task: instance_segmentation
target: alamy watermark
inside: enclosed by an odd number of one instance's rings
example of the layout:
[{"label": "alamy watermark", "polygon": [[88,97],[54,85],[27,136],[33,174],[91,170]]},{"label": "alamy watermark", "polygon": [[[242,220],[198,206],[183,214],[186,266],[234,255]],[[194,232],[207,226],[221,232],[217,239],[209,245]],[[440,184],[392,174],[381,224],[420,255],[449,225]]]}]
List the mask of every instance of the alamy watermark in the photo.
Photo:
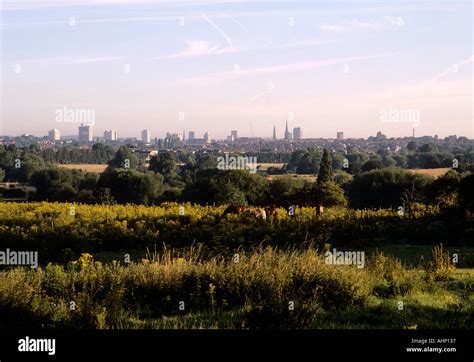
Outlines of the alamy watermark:
[{"label": "alamy watermark", "polygon": [[79,123],[94,126],[96,117],[95,113],[95,109],[89,108],[69,108],[67,105],[55,110],[55,121],[58,123]]},{"label": "alamy watermark", "polygon": [[335,247],[332,252],[327,250],[324,255],[326,264],[337,265],[355,265],[359,268],[363,268],[365,265],[365,251],[338,251]]},{"label": "alamy watermark", "polygon": [[217,169],[222,170],[249,170],[249,172],[253,174],[257,172],[257,157],[237,156],[230,156],[227,152],[224,156],[219,156],[217,159]]},{"label": "alamy watermark", "polygon": [[49,339],[45,338],[43,339],[31,338],[27,335],[25,338],[19,339],[18,344],[18,352],[46,352],[50,355],[55,355],[55,348],[56,344],[54,338]]},{"label": "alamy watermark", "polygon": [[0,266],[4,265],[5,266],[28,266],[28,265],[32,268],[36,269],[38,266],[38,251],[14,251],[7,248],[5,251],[0,251]]},{"label": "alamy watermark", "polygon": [[420,110],[416,109],[406,109],[392,108],[390,107],[385,109],[380,110],[380,121],[383,123],[405,123],[412,124],[414,127],[418,127],[420,124]]}]

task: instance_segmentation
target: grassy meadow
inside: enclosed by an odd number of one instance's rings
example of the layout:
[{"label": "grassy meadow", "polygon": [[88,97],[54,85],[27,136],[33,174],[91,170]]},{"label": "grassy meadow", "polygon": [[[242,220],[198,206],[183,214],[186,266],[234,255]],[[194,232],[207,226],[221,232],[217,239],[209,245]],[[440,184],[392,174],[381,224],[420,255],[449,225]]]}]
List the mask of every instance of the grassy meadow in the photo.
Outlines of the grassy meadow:
[{"label": "grassy meadow", "polygon": [[[0,249],[39,251],[39,268],[2,266],[0,270],[0,328],[28,326],[42,328],[147,329],[215,328],[234,329],[355,329],[363,328],[416,329],[474,328],[474,249],[469,242],[473,226],[464,220],[461,228],[443,222],[443,215],[432,209],[419,210],[409,217],[390,210],[363,210],[331,209],[318,219],[311,208],[298,208],[293,217],[281,208],[279,218],[262,221],[234,215],[222,218],[223,207],[164,204],[158,207],[126,205],[102,206],[43,202],[39,203],[0,203]],[[323,252],[334,248],[341,250],[365,250],[365,266],[326,264]],[[453,252],[459,255],[459,263],[453,263]]]}]

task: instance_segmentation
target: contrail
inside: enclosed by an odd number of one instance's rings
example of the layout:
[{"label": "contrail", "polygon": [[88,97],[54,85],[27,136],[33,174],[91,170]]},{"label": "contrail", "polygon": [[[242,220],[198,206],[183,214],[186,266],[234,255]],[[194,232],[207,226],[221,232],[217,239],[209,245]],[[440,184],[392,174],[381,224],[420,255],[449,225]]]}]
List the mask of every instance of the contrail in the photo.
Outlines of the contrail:
[{"label": "contrail", "polygon": [[202,16],[206,22],[207,22],[217,31],[223,36],[230,46],[233,46],[232,41],[228,35],[218,26],[212,20],[208,18],[206,14],[202,14]]}]

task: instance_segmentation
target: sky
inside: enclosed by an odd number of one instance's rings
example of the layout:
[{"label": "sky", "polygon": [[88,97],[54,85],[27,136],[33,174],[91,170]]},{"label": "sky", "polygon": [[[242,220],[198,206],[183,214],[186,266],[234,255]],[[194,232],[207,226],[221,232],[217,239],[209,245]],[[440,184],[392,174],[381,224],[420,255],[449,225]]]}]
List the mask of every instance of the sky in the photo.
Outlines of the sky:
[{"label": "sky", "polygon": [[97,0],[1,1],[1,112],[0,135],[32,134],[42,136],[55,127],[64,135],[76,135],[81,113],[90,115],[85,120],[93,125],[94,136],[102,136],[104,130],[117,129],[119,137],[140,137],[142,129],[149,129],[153,137],[163,138],[166,132],[194,131],[199,138],[206,131],[214,138],[225,138],[233,128],[242,136],[272,137],[273,125],[282,138],[286,120],[290,128],[301,127],[306,138],[334,138],[337,131],[343,131],[346,138],[367,137],[381,131],[389,137],[410,136],[414,127],[416,135],[463,136],[474,138],[473,105],[473,1],[404,1],[384,0],[318,1],[169,1]]}]

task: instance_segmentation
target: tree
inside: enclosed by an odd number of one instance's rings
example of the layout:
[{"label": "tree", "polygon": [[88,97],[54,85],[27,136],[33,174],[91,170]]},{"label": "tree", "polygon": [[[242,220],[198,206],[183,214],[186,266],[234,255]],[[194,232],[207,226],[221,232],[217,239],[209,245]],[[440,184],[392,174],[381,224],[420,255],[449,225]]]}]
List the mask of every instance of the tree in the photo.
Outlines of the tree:
[{"label": "tree", "polygon": [[470,174],[462,179],[459,185],[459,198],[460,206],[474,213],[474,174]]},{"label": "tree", "polygon": [[311,148],[303,150],[299,150],[292,152],[289,162],[286,166],[286,170],[291,172],[295,172],[299,174],[313,174],[317,173],[319,166],[319,151],[314,148]]},{"label": "tree", "polygon": [[36,189],[36,198],[41,200],[60,201],[74,201],[78,190],[78,186],[83,176],[82,171],[63,169],[54,167],[37,171],[31,176],[31,183]]},{"label": "tree", "polygon": [[347,184],[348,184],[352,181],[353,177],[352,175],[347,172],[340,170],[336,170],[334,173],[334,182],[338,185],[342,187]]},{"label": "tree", "polygon": [[156,173],[160,173],[164,178],[167,183],[177,179],[178,178],[176,160],[172,153],[161,153],[156,156],[151,157],[149,164],[148,170],[152,171]]},{"label": "tree", "polygon": [[316,183],[313,190],[313,197],[316,205],[321,205],[325,207],[340,206],[347,206],[347,201],[344,195],[344,192],[342,188],[333,182],[324,182],[326,183],[318,184]]},{"label": "tree", "polygon": [[196,182],[187,185],[183,191],[182,198],[184,200],[196,203],[205,204],[211,203],[224,204],[231,202],[237,202],[245,204],[257,205],[265,203],[269,197],[268,181],[260,175],[256,174],[251,174],[247,171],[241,170],[221,170],[214,169],[201,171],[198,175]]},{"label": "tree", "polygon": [[113,199],[120,203],[151,204],[156,201],[163,191],[163,178],[161,175],[150,172],[143,173],[135,170],[123,169],[115,169],[113,171],[101,174],[98,181],[98,189],[109,189]]},{"label": "tree", "polygon": [[438,147],[434,144],[428,143],[423,145],[419,148],[419,152],[426,153],[431,153],[439,151]]},{"label": "tree", "polygon": [[215,155],[209,154],[199,154],[196,163],[194,170],[199,171],[209,169],[216,169],[217,165],[217,158]]},{"label": "tree", "polygon": [[295,202],[294,196],[302,191],[305,186],[307,182],[302,178],[288,176],[284,176],[275,179],[270,182],[269,187],[269,191],[270,195],[268,204],[273,204],[281,206],[288,206]]},{"label": "tree", "polygon": [[129,148],[125,146],[121,146],[117,151],[115,156],[112,160],[108,162],[108,166],[107,171],[112,171],[115,169],[123,168],[132,169],[136,169],[138,166],[138,158]]},{"label": "tree", "polygon": [[332,181],[332,164],[331,157],[327,149],[324,149],[323,154],[321,161],[318,175],[317,180],[317,184],[320,185]]},{"label": "tree", "polygon": [[363,164],[361,168],[361,169],[363,172],[367,172],[375,169],[379,169],[382,168],[382,163],[380,160],[376,159],[372,159]]},{"label": "tree", "polygon": [[40,157],[36,155],[28,153],[23,155],[20,159],[19,166],[21,166],[17,168],[13,168],[11,174],[13,178],[20,182],[29,182],[34,172],[45,168],[45,164],[44,160]]},{"label": "tree", "polygon": [[361,174],[355,176],[353,181],[348,186],[348,194],[351,207],[358,208],[376,208],[381,207],[385,208],[402,206],[403,202],[402,199],[406,191],[412,192],[414,198],[419,199],[424,198],[425,187],[434,179],[431,177],[395,168],[388,168],[386,169],[374,170]]},{"label": "tree", "polygon": [[410,151],[415,151],[417,148],[417,143],[414,141],[410,141],[407,145],[407,149]]}]

